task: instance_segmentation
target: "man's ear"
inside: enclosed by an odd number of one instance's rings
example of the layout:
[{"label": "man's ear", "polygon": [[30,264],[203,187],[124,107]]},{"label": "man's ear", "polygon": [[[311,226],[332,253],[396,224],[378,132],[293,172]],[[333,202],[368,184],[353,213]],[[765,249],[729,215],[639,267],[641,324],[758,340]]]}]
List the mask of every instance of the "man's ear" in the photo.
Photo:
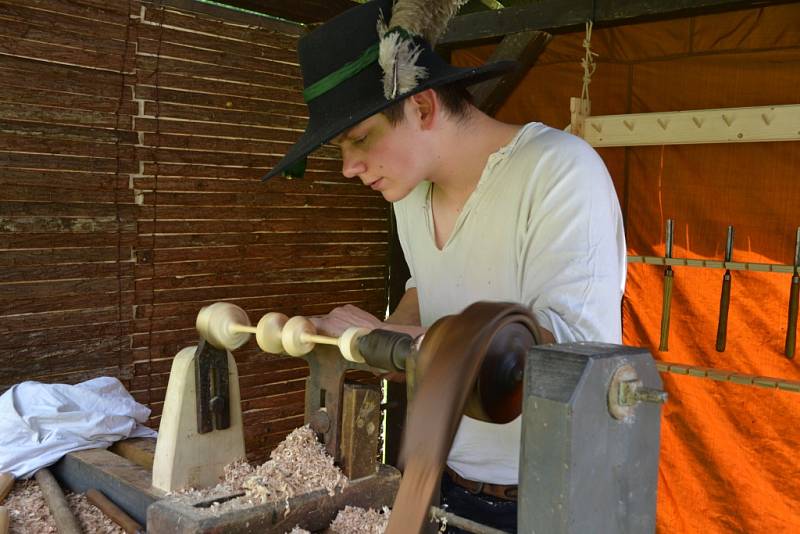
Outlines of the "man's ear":
[{"label": "man's ear", "polygon": [[435,123],[436,116],[439,110],[438,94],[432,89],[427,89],[410,97],[413,105],[413,111],[415,118],[419,121],[420,125],[423,130],[431,129]]}]

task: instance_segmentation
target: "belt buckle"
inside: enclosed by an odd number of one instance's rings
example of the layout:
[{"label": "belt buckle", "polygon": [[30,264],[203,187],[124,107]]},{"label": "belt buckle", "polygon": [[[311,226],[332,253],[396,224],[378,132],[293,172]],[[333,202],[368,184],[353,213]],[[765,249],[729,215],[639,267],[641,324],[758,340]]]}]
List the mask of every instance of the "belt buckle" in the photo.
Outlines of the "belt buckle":
[{"label": "belt buckle", "polygon": [[473,490],[468,488],[467,489],[468,492],[474,495],[478,495],[482,493],[483,491],[484,486],[484,482],[480,482],[476,481],[478,485],[477,488]]}]

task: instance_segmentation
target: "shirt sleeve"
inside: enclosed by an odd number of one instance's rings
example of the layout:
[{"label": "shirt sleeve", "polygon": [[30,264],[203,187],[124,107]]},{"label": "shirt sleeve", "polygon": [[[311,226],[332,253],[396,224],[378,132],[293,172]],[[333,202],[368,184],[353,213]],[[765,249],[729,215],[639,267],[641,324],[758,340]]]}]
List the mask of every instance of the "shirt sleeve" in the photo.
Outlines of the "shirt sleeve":
[{"label": "shirt sleeve", "polygon": [[563,133],[556,146],[542,157],[533,170],[523,201],[527,204],[520,214],[519,248],[519,280],[523,302],[527,304],[542,327],[552,332],[557,342],[584,341],[621,343],[621,303],[625,274],[625,241],[619,204],[610,177],[602,160],[590,146],[578,138]]}]

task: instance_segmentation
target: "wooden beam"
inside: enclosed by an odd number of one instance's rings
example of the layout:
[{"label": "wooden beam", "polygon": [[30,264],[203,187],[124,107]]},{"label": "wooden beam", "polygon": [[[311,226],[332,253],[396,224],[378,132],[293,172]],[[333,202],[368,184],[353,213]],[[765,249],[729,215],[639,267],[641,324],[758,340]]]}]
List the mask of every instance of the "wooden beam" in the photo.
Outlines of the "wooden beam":
[{"label": "wooden beam", "polygon": [[517,64],[514,70],[501,77],[486,81],[474,86],[471,90],[476,106],[489,115],[494,115],[535,63],[553,36],[543,31],[529,31],[508,35],[501,41],[487,62],[490,63],[507,60],[515,60]]},{"label": "wooden beam", "polygon": [[602,25],[607,26],[638,21],[685,17],[710,13],[785,3],[786,0],[773,1],[764,0],[596,0],[543,0],[533,3],[528,3],[499,10],[493,10],[461,15],[454,18],[438,45],[443,46],[453,46],[457,44],[501,37],[507,34],[535,30],[556,33],[580,29],[587,20],[594,19],[595,26]]}]

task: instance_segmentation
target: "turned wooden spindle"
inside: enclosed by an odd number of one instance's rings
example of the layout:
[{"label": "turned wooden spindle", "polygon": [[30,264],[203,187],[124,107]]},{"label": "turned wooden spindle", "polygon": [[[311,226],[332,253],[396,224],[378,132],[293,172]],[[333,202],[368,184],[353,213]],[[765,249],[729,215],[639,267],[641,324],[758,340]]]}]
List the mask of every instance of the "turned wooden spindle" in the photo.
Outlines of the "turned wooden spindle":
[{"label": "turned wooden spindle", "polygon": [[216,347],[233,351],[248,341],[250,334],[255,334],[258,346],[265,352],[276,354],[284,352],[292,356],[302,356],[311,352],[316,344],[324,344],[337,346],[345,359],[363,364],[364,360],[358,349],[358,338],[369,332],[366,328],[350,327],[339,337],[330,337],[317,334],[316,327],[308,318],[300,316],[289,318],[282,313],[272,312],[265,314],[255,327],[251,325],[246,313],[239,307],[231,303],[219,302],[202,308],[198,315],[196,323],[197,329],[201,336]]}]

